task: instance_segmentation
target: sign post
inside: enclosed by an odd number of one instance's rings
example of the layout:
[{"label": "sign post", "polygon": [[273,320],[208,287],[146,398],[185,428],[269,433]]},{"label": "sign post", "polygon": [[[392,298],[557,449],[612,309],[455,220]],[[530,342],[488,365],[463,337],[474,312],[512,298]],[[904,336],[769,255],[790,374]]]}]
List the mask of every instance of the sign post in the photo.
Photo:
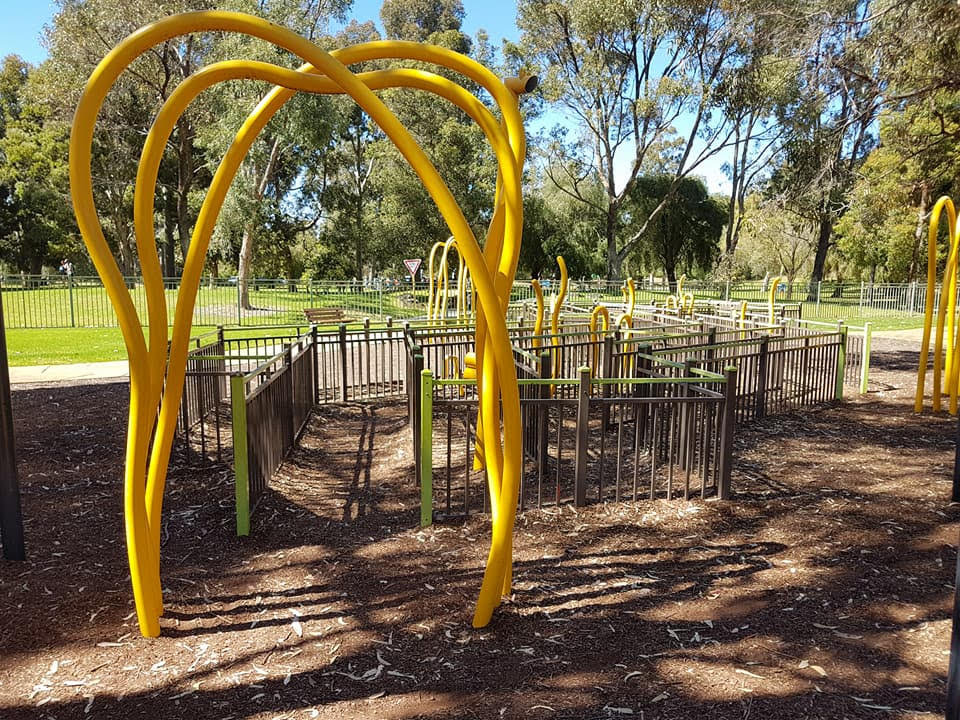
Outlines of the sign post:
[{"label": "sign post", "polygon": [[405,259],[403,262],[411,277],[412,290],[415,294],[416,284],[416,273],[420,267],[422,261],[419,259]]}]

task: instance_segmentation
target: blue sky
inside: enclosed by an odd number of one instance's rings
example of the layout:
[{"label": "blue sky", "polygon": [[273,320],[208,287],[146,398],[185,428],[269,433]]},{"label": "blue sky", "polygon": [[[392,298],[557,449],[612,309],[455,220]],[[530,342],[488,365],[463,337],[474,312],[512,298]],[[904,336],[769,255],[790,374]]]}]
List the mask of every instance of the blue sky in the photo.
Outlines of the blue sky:
[{"label": "blue sky", "polygon": [[[47,54],[41,43],[42,27],[52,19],[54,4],[49,0],[0,0],[0,10],[3,14],[0,24],[0,57],[12,53],[18,54],[31,63],[43,62]],[[515,40],[519,34],[516,28],[516,4],[510,0],[462,0],[465,10],[464,31],[473,36],[481,28],[486,30],[493,44],[500,45],[504,38]],[[722,162],[727,158],[725,153],[707,161],[696,174],[704,176],[712,191],[729,191],[729,182],[721,170]],[[372,19],[379,25],[379,9],[383,0],[355,0],[350,16],[361,22]],[[629,148],[624,148],[617,164],[618,175],[625,175],[629,159],[623,151],[630,152]],[[682,130],[685,124],[680,120],[679,126]]]}]

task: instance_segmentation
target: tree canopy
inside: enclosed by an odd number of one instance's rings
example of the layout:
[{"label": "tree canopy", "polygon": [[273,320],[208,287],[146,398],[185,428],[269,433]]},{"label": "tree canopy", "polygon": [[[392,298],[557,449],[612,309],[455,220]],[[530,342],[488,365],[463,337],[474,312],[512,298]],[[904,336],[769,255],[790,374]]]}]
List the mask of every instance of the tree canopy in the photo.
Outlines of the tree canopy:
[{"label": "tree canopy", "polygon": [[[960,7],[946,0],[801,0],[788,6],[766,0],[647,3],[640,0],[519,0],[515,38],[495,47],[485,32],[465,34],[462,0],[383,0],[378,23],[351,20],[350,0],[167,0],[61,0],[46,35],[49,59],[35,67],[12,55],[0,64],[0,259],[8,270],[38,273],[69,256],[79,271],[91,270],[69,210],[66,167],[69,124],[83,85],[96,63],[124,36],[160,15],[215,6],[266,16],[330,48],[385,37],[433,43],[468,54],[504,76],[527,71],[540,75],[540,90],[521,102],[529,127],[521,272],[553,274],[556,255],[563,254],[574,276],[622,277],[627,272],[753,277],[782,272],[792,278],[844,277],[899,282],[917,279],[925,254],[925,221],[937,195],[955,190],[954,161],[960,127]],[[250,276],[341,278],[402,274],[401,259],[422,256],[449,232],[418,179],[383,133],[347,98],[298,96],[276,115],[256,143],[230,190],[208,259],[209,275],[238,274],[243,297]],[[158,108],[181,80],[212,61],[228,58],[259,58],[295,67],[299,60],[252,38],[215,33],[177,38],[138,59],[111,93],[100,117],[93,156],[96,201],[108,240],[124,273],[138,273],[132,227],[132,188],[143,140]],[[178,123],[163,158],[155,207],[157,241],[165,274],[179,274],[204,190],[241,121],[269,88],[263,83],[233,80],[203,93]],[[496,163],[480,129],[447,101],[415,90],[387,90],[379,93],[434,161],[479,237],[489,223],[496,182]],[[486,95],[459,76],[481,99]]]}]

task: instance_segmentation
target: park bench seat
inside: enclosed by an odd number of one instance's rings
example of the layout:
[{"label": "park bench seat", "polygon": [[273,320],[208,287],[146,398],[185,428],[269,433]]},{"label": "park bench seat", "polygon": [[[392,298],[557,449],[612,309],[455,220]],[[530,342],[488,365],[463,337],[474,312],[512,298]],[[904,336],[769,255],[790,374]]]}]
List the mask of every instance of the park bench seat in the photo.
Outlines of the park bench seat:
[{"label": "park bench seat", "polygon": [[325,307],[323,308],[304,308],[304,314],[307,320],[312,324],[321,325],[339,323],[345,320],[345,315],[343,309],[331,307]]}]

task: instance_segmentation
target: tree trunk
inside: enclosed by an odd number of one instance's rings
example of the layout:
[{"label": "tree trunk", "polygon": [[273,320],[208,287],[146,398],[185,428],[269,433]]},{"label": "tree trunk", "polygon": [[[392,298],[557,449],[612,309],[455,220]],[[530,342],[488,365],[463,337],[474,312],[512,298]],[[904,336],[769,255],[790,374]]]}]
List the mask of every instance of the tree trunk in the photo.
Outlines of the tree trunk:
[{"label": "tree trunk", "polygon": [[164,214],[164,243],[162,253],[163,276],[168,277],[176,277],[175,252],[175,241],[174,226],[176,222],[175,217],[176,204],[172,194],[168,189],[165,189],[163,194]]},{"label": "tree trunk", "polygon": [[607,280],[619,280],[622,273],[622,262],[616,246],[616,220],[617,210],[614,205],[608,206],[605,228],[605,233],[607,245]]},{"label": "tree trunk", "polygon": [[191,231],[189,215],[189,193],[193,183],[194,174],[193,151],[192,141],[193,137],[193,131],[186,118],[182,117],[177,121],[178,135],[178,167],[177,208],[177,222],[182,255],[185,261],[188,252],[191,236]]},{"label": "tree trunk", "polygon": [[926,224],[927,213],[930,200],[930,189],[928,183],[924,182],[921,186],[920,200],[917,209],[917,221],[915,229],[914,240],[910,264],[908,268],[908,273],[907,282],[912,282],[916,279],[918,272],[919,251],[924,235]]},{"label": "tree trunk", "polygon": [[[238,279],[241,309],[251,310],[249,298],[249,283],[250,267],[253,255],[253,246],[258,219],[256,211],[252,211],[251,218],[245,225],[242,238],[238,269]],[[259,207],[274,172],[279,156],[279,138],[273,142],[270,154],[259,183],[254,191],[254,208]]]},{"label": "tree trunk", "polygon": [[811,278],[812,285],[822,281],[824,272],[826,258],[830,243],[830,239],[832,234],[833,218],[824,215],[820,220],[816,253]]}]

